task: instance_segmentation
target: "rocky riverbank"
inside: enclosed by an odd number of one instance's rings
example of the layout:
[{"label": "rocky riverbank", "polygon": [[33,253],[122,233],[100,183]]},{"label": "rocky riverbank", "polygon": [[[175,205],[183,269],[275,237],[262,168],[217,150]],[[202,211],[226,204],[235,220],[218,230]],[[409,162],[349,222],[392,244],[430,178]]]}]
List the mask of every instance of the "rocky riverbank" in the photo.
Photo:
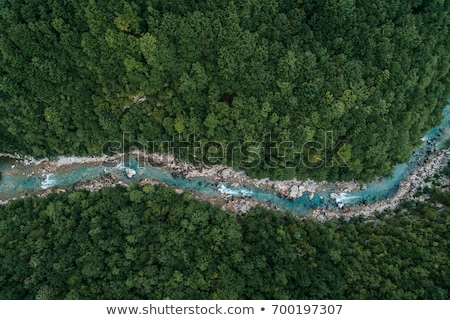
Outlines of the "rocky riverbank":
[{"label": "rocky riverbank", "polygon": [[267,179],[253,179],[249,177],[242,171],[236,171],[229,167],[219,165],[208,167],[197,167],[192,164],[180,161],[170,154],[146,154],[136,151],[132,153],[135,156],[139,156],[144,160],[144,164],[163,166],[172,170],[178,175],[188,178],[205,178],[214,181],[218,183],[223,182],[228,184],[232,187],[237,186],[247,186],[266,189],[278,194],[283,197],[293,200],[303,196],[305,192],[309,193],[311,198],[319,191],[324,191],[332,189],[336,192],[351,192],[365,187],[356,181],[331,183],[324,181],[320,182],[316,182],[312,180],[299,181],[295,179],[282,181],[275,181]]},{"label": "rocky riverbank", "polygon": [[[202,167],[198,168],[191,164],[177,160],[172,155],[150,154],[142,156],[149,163],[167,167],[185,178],[195,178],[200,177],[219,182],[225,182],[232,186],[252,186],[272,191],[283,197],[294,200],[302,196],[305,192],[309,193],[311,199],[316,192],[330,190],[330,199],[335,200],[340,193],[347,193],[357,190],[364,190],[368,187],[355,181],[334,183],[324,182],[316,182],[311,180],[301,181],[294,180],[280,181],[272,181],[268,179],[251,179],[242,171],[237,172],[231,168],[223,166]],[[429,178],[439,172],[448,164],[450,156],[450,148],[441,151],[433,150],[420,160],[419,167],[414,171],[399,185],[397,193],[391,198],[371,204],[363,204],[352,206],[344,206],[340,208],[321,208],[314,211],[312,216],[321,221],[342,216],[349,217],[361,215],[370,216],[377,212],[394,209],[403,201],[423,201],[427,199],[423,195],[416,197],[417,192],[426,187],[432,187]],[[273,205],[258,202],[252,199],[240,198],[234,198],[221,207],[225,209],[230,209],[235,212],[245,213],[252,207],[259,205],[273,209]],[[448,178],[440,182],[444,185],[449,185]]]},{"label": "rocky riverbank", "polygon": [[341,210],[334,210],[318,209],[313,212],[312,216],[320,221],[328,220],[332,218],[345,216],[346,217],[353,217],[362,215],[367,217],[372,215],[377,212],[382,212],[386,210],[393,210],[400,204],[405,201],[415,201],[422,202],[428,199],[427,195],[422,195],[420,191],[426,188],[431,188],[433,179],[438,179],[440,185],[445,186],[444,190],[450,186],[450,178],[442,176],[438,178],[432,178],[437,174],[441,172],[448,164],[450,160],[450,148],[439,151],[434,151],[434,154],[429,156],[422,161],[421,165],[404,180],[400,184],[396,194],[391,198],[368,205],[361,205],[353,207],[346,207]]},{"label": "rocky riverbank", "polygon": [[[32,169],[22,173],[31,176],[36,174],[44,176],[53,172],[70,171],[73,165],[89,163],[95,165],[118,166],[128,156],[132,156],[138,159],[139,165],[163,167],[177,175],[187,178],[205,178],[217,184],[224,183],[231,187],[253,187],[267,190],[287,199],[294,200],[308,193],[311,200],[317,192],[329,192],[330,203],[336,200],[339,194],[365,189],[368,185],[361,185],[355,181],[331,183],[327,182],[316,182],[311,180],[301,181],[294,180],[280,181],[272,181],[268,179],[251,179],[243,171],[236,171],[226,166],[197,167],[192,164],[180,161],[170,154],[146,154],[141,151],[135,151],[128,155],[118,154],[112,157],[60,157],[51,161],[47,159],[35,160],[31,158],[20,160],[14,155],[2,155],[15,159],[17,164],[28,166],[33,165]],[[446,166],[450,157],[450,149],[440,151],[435,150],[420,160],[419,167],[401,183],[396,194],[392,198],[367,205],[343,206],[339,209],[335,206],[329,206],[314,211],[312,216],[322,221],[335,217],[360,215],[369,216],[376,212],[394,208],[404,200],[411,200],[424,201],[423,196],[416,198],[416,193],[422,188],[431,186],[431,182],[427,182],[427,178],[432,176]],[[248,212],[252,207],[261,206],[270,209],[276,209],[273,204],[260,202],[246,197],[231,197],[226,194],[217,197],[198,195],[193,194],[195,198],[206,201],[238,213]],[[137,173],[134,169],[123,167],[124,176],[120,179],[111,174],[105,174],[97,179],[77,183],[73,186],[65,189],[85,189],[91,191],[96,191],[106,186],[128,185]],[[166,184],[156,180],[147,178],[140,180],[140,184]],[[45,195],[52,190],[42,190],[36,195]],[[19,170],[20,165],[13,165],[12,170]],[[175,188],[176,193],[181,193],[185,190]],[[65,188],[57,188],[61,193]],[[28,196],[27,192],[21,196]],[[7,203],[4,200],[1,204]],[[444,180],[444,184],[449,182]]]}]

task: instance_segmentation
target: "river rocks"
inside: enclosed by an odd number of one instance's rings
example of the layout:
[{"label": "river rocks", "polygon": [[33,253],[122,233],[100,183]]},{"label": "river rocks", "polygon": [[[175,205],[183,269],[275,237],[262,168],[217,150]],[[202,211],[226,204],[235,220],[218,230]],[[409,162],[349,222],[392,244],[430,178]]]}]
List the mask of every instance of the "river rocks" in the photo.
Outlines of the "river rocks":
[{"label": "river rocks", "polygon": [[269,191],[274,192],[283,197],[291,199],[295,199],[303,196],[304,192],[312,193],[316,193],[320,190],[336,190],[340,192],[345,188],[348,192],[359,188],[359,184],[354,181],[334,183],[322,182],[316,182],[310,179],[303,181],[297,181],[296,179],[281,181],[274,181],[267,178],[259,179],[253,179],[249,177],[243,172],[234,171],[232,168],[221,165],[217,165],[209,167],[197,167],[192,164],[188,164],[178,160],[169,154],[162,155],[160,154],[144,154],[143,158],[157,166],[164,166],[175,171],[175,173],[187,178],[203,177],[211,180],[217,183],[222,182],[235,183],[242,185],[252,185],[257,188],[265,189]]},{"label": "river rocks", "polygon": [[271,184],[272,189],[276,191],[279,194],[285,197],[288,197],[290,194],[290,189],[291,189],[289,185],[285,183],[278,181],[276,181]]},{"label": "river rocks", "polygon": [[253,184],[255,187],[259,188],[263,188],[267,186],[270,182],[271,181],[267,178],[265,178],[263,179],[254,181]]},{"label": "river rocks", "polygon": [[141,185],[147,185],[145,184],[154,185],[160,185],[169,186],[166,183],[162,182],[149,178],[146,178],[139,181],[140,186]]},{"label": "river rocks", "polygon": [[95,157],[78,157],[72,156],[68,157],[64,156],[59,156],[57,161],[56,162],[56,166],[60,167],[58,166],[72,165],[76,163],[102,163],[103,161],[107,161],[111,158],[107,156]]},{"label": "river rocks", "polygon": [[305,187],[303,186],[299,186],[298,189],[298,195],[296,196],[300,197],[304,194],[302,193],[305,192]]},{"label": "river rocks", "polygon": [[292,186],[290,190],[290,192],[289,197],[293,199],[297,198],[298,190],[298,186]]},{"label": "river rocks", "polygon": [[221,173],[221,174],[224,179],[228,179],[232,177],[233,171],[231,168],[228,168],[224,169]]},{"label": "river rocks", "polygon": [[[254,186],[290,199],[297,199],[306,193],[312,201],[315,194],[319,195],[328,190],[330,199],[337,200],[341,192],[349,193],[355,190],[366,189],[354,181],[330,183],[324,182],[315,182],[311,180],[299,181],[295,179],[283,181],[274,181],[267,179],[252,179],[243,172],[236,172],[231,168],[223,166],[199,167],[177,160],[171,155],[146,154],[142,152],[132,153],[138,160],[143,159],[152,165],[164,167],[175,174],[188,178],[193,177],[204,177],[210,180],[212,184],[219,186],[221,182],[227,181],[227,185],[237,188],[244,186]],[[325,220],[335,216],[369,215],[377,211],[394,208],[403,200],[424,200],[425,196],[414,198],[418,191],[424,188],[432,186],[431,177],[446,165],[450,157],[450,149],[430,154],[428,162],[423,164],[401,183],[395,196],[385,201],[379,201],[374,204],[369,203],[359,206],[346,206],[340,211],[333,201],[325,201],[332,204],[323,209],[321,216]],[[227,199],[227,195],[210,197],[211,203],[220,200],[220,206],[228,200],[227,208],[237,212],[247,212],[253,206],[265,206],[270,204],[245,198],[246,194],[241,191],[233,198]],[[36,172],[47,175],[53,172],[60,166],[86,162],[93,163],[99,162],[104,164],[105,158],[76,158],[68,157],[53,161],[43,162]],[[122,174],[116,181],[110,177],[78,185],[91,191],[101,189],[102,187],[122,184],[127,186],[127,181]],[[136,170],[126,167],[122,172],[131,180],[136,174]],[[115,157],[106,159],[123,163],[123,155],[115,155]],[[449,185],[448,178],[441,177],[438,181],[443,187]],[[161,183],[151,179],[144,179],[141,183],[159,184]],[[420,156],[416,162],[420,163],[426,156]],[[176,192],[182,192],[182,189],[175,189]],[[17,164],[16,170],[20,169],[20,164]],[[27,164],[25,159],[21,164]],[[40,163],[35,161],[33,165]],[[417,164],[409,168],[415,168]],[[30,167],[27,172],[31,171]]]},{"label": "river rocks", "polygon": [[252,201],[245,201],[242,199],[232,199],[222,206],[223,209],[228,209],[234,212],[239,213],[245,213],[249,211],[249,210],[257,205],[258,204]]},{"label": "river rocks", "polygon": [[313,211],[312,216],[318,221],[322,223],[326,222],[326,221],[336,217],[339,215],[336,212],[330,211],[323,209],[317,209]]},{"label": "river rocks", "polygon": [[305,187],[301,185],[295,185],[291,187],[289,191],[289,198],[294,199],[299,198],[303,196],[303,192],[305,191]]},{"label": "river rocks", "polygon": [[[249,199],[237,198],[230,198],[232,199],[228,199],[226,203],[220,207],[224,210],[230,210],[235,213],[241,214],[245,214],[253,208],[257,206],[259,206],[269,210],[277,210],[273,205],[266,203],[261,203],[257,201]],[[211,203],[212,202],[207,200],[207,201]]]},{"label": "river rocks", "polygon": [[97,179],[90,180],[85,182],[80,182],[75,184],[74,187],[75,190],[85,189],[91,192],[97,191],[105,187],[114,187],[118,184],[124,185],[126,186],[128,184],[124,184],[111,174],[107,174],[102,176]]},{"label": "river rocks", "polygon": [[21,159],[21,156],[20,155],[16,153],[17,154],[4,153],[0,153],[0,158],[6,158],[17,159]]},{"label": "river rocks", "polygon": [[131,179],[136,175],[136,171],[134,169],[130,168],[126,167],[128,168],[125,168],[125,173],[128,178]]}]

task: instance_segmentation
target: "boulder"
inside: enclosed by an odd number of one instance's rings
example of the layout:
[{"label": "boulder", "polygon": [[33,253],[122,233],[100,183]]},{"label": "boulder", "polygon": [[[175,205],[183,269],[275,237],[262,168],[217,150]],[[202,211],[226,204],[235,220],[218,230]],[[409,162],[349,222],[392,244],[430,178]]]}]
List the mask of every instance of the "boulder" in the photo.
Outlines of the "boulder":
[{"label": "boulder", "polygon": [[304,191],[305,193],[305,189],[306,190],[304,186],[299,186],[298,189],[299,195],[297,196],[301,197],[303,193]]},{"label": "boulder", "polygon": [[291,187],[289,197],[294,198],[292,199],[297,198],[298,194],[298,186],[295,186],[295,185]]},{"label": "boulder", "polygon": [[135,174],[136,176],[136,171],[134,169],[130,168],[126,167],[128,168],[125,168],[125,172],[126,176],[130,179],[134,177]]},{"label": "boulder", "polygon": [[225,179],[229,179],[228,178],[232,177],[233,173],[233,171],[229,168],[227,168],[223,170],[221,174],[223,175],[221,176]]}]

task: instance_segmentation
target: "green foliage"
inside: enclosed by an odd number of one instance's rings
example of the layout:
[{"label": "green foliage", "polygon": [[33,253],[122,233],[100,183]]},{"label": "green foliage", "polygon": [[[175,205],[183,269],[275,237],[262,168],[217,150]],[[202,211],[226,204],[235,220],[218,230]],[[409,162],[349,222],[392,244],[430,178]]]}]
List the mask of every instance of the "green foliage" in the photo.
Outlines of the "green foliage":
[{"label": "green foliage", "polygon": [[444,166],[443,173],[443,174],[447,176],[448,177],[450,177],[450,161],[445,168]]},{"label": "green foliage", "polygon": [[[324,1],[261,0],[237,3],[230,1],[102,1],[55,1],[33,0],[26,3],[15,0],[0,0],[0,103],[2,107],[0,118],[0,150],[13,153],[17,152],[41,157],[53,154],[99,154],[103,143],[119,139],[125,131],[141,141],[168,141],[175,132],[185,136],[194,132],[200,141],[212,140],[224,143],[249,140],[260,141],[270,131],[274,142],[294,141],[293,153],[300,153],[299,160],[308,156],[302,145],[310,140],[325,144],[325,133],[332,130],[335,144],[338,140],[348,141],[351,147],[342,150],[346,166],[337,164],[314,169],[299,162],[293,174],[300,178],[330,179],[368,179],[378,174],[388,174],[394,164],[405,160],[426,130],[438,123],[450,89],[449,8],[447,1],[418,1],[402,3],[393,1]],[[281,179],[284,175],[285,158],[270,158],[271,165],[246,166],[249,175]],[[245,155],[236,154],[233,164],[246,163]],[[331,151],[322,150],[322,159]],[[260,158],[268,160],[261,150]],[[142,101],[134,103],[135,96]]]},{"label": "green foliage", "polygon": [[237,216],[196,200],[189,194],[177,194],[167,187],[134,185],[129,187],[105,188],[98,192],[77,191],[16,200],[0,207],[0,299],[294,299],[449,299],[450,281],[450,258],[448,249],[450,245],[450,193],[436,193],[434,201],[446,201],[447,208],[438,210],[430,205],[408,203],[389,218],[379,216],[377,220],[353,219],[349,221],[335,220],[322,224],[312,220],[301,221],[291,216],[256,208],[243,216]]}]

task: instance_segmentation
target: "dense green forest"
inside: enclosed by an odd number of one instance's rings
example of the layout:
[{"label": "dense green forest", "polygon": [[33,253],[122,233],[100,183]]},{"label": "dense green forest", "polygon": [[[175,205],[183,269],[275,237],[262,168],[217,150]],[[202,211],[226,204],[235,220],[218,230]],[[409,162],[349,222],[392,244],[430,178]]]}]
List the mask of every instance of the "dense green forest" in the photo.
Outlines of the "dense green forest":
[{"label": "dense green forest", "polygon": [[[125,0],[0,0],[0,150],[43,157],[58,154],[100,154],[105,141],[120,140],[124,132],[129,133],[132,141],[172,141],[175,134],[195,145],[187,135],[194,133],[197,142],[215,141],[224,144],[234,141],[245,142],[242,153],[234,152],[235,166],[240,166],[253,176],[267,176],[279,179],[312,177],[316,179],[369,179],[377,174],[387,174],[394,164],[405,160],[424,132],[438,123],[450,89],[450,2],[446,0],[329,0],[325,1],[305,0],[201,1]],[[211,148],[212,156],[233,153],[228,148]],[[268,151],[278,142],[278,155],[268,159]],[[216,160],[230,164],[230,157]]]},{"label": "dense green forest", "polygon": [[77,191],[16,200],[0,208],[0,299],[314,299],[450,299],[450,192],[433,191],[430,203],[437,201],[447,206],[440,209],[430,204],[406,204],[394,214],[388,213],[372,219],[333,220],[322,224],[310,219],[301,221],[292,216],[257,208],[243,216],[235,215],[203,202],[196,201],[189,193],[177,194],[170,188],[147,185],[143,187],[133,185],[127,188],[105,188],[98,192]]}]

